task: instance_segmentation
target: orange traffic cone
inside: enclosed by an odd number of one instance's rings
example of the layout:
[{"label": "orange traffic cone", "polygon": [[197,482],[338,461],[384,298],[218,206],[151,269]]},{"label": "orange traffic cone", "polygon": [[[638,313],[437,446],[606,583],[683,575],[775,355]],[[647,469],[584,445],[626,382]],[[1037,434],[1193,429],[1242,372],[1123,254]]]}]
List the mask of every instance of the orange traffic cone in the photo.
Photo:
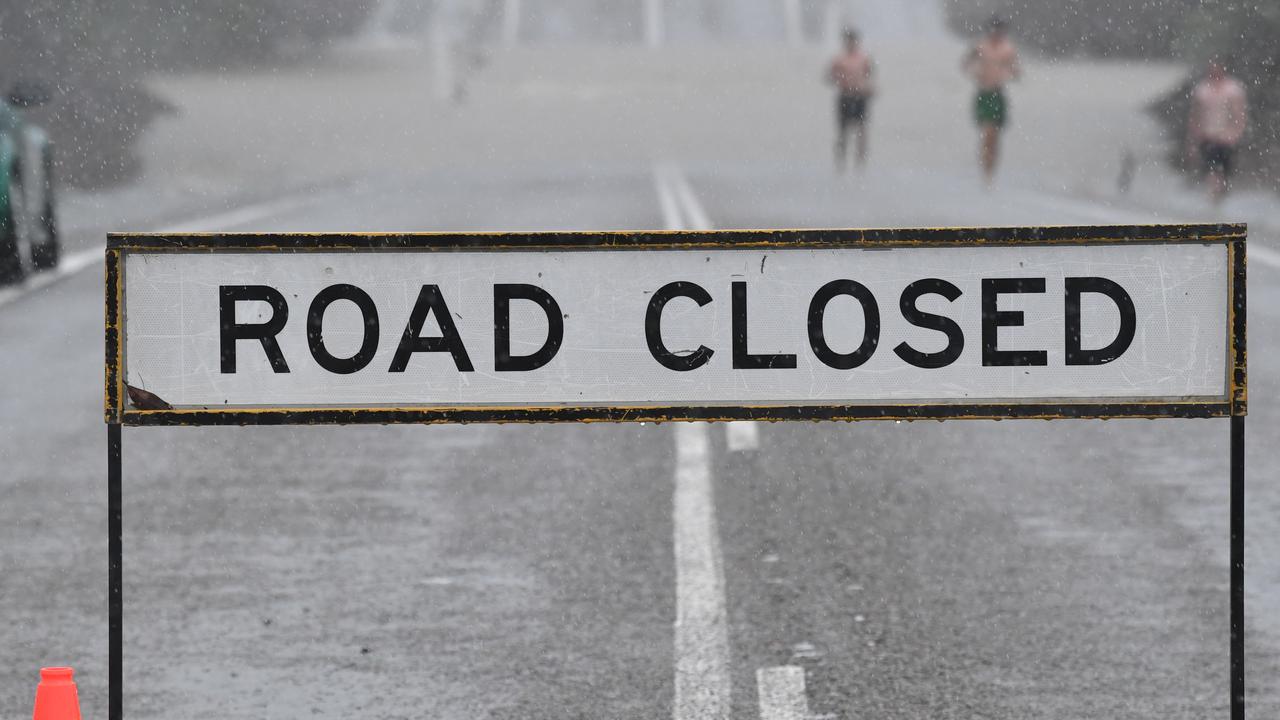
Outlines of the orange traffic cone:
[{"label": "orange traffic cone", "polygon": [[40,674],[41,678],[36,693],[34,711],[34,720],[80,720],[77,689],[73,679],[73,669],[69,667],[50,667],[41,669]]}]

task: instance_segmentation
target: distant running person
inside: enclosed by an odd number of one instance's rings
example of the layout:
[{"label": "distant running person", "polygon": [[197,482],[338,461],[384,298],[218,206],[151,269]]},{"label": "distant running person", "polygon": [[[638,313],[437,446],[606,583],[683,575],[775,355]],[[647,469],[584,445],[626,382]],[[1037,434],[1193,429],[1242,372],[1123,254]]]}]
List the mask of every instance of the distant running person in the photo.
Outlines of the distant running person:
[{"label": "distant running person", "polygon": [[1227,192],[1234,163],[1235,151],[1247,128],[1248,120],[1247,97],[1244,85],[1229,74],[1223,61],[1217,57],[1209,62],[1205,77],[1195,86],[1191,96],[1190,116],[1188,120],[1188,153],[1193,159],[1198,155],[1206,176],[1210,198],[1215,204],[1221,201]]},{"label": "distant running person", "polygon": [[850,131],[855,132],[857,144],[857,162],[860,168],[866,163],[868,142],[866,123],[870,100],[874,92],[872,79],[874,68],[871,57],[861,46],[858,32],[850,27],[843,32],[844,49],[832,62],[828,72],[828,81],[834,85],[837,91],[836,103],[837,129],[835,144],[835,158],[837,170],[843,171],[846,164],[847,144]]},{"label": "distant running person", "polygon": [[1006,22],[997,16],[988,22],[986,35],[975,44],[965,59],[963,67],[973,78],[978,88],[974,102],[974,115],[981,132],[980,161],[985,181],[990,184],[994,177],[999,154],[1001,132],[1009,120],[1008,101],[1005,91],[1005,86],[1020,75],[1018,52],[1008,35]]}]

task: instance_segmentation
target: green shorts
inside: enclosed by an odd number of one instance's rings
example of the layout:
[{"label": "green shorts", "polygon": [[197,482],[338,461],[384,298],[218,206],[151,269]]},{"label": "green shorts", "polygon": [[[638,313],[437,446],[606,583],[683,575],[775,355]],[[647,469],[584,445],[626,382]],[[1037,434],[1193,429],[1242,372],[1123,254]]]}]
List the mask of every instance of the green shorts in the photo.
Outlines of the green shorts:
[{"label": "green shorts", "polygon": [[1003,127],[1008,121],[1008,103],[1002,90],[991,90],[989,91],[979,91],[975,99],[974,107],[975,119],[979,125],[993,125],[997,127]]}]

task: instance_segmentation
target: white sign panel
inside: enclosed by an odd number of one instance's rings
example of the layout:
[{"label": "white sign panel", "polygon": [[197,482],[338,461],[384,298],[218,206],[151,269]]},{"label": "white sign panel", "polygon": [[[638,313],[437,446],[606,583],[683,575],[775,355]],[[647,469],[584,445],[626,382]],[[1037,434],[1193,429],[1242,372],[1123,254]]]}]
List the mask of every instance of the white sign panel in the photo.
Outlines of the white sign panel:
[{"label": "white sign panel", "polygon": [[1230,393],[1232,267],[1226,243],[1130,243],[873,247],[559,248],[488,250],[450,249],[177,252],[133,250],[123,253],[122,381],[177,409],[361,408],[822,406],[1119,402],[1226,402]]}]

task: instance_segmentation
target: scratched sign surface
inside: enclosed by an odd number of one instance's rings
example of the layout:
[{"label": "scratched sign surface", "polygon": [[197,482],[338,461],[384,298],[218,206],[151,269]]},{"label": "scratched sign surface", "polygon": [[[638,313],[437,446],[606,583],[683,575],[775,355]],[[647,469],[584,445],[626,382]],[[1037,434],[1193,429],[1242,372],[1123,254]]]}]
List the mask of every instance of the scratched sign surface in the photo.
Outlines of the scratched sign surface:
[{"label": "scratched sign surface", "polygon": [[1232,245],[1228,242],[1140,241],[908,245],[824,242],[692,244],[658,234],[641,246],[556,246],[556,235],[513,247],[494,235],[494,248],[444,245],[424,235],[422,247],[339,247],[334,239],[316,248],[238,247],[232,235],[211,251],[199,237],[174,247],[118,246],[119,383],[151,393],[162,408],[208,412],[329,408],[499,410],[496,420],[514,408],[595,408],[577,418],[624,419],[625,408],[756,408],[729,416],[769,417],[769,408],[1096,404],[1211,404],[1231,401],[1234,367]]}]

